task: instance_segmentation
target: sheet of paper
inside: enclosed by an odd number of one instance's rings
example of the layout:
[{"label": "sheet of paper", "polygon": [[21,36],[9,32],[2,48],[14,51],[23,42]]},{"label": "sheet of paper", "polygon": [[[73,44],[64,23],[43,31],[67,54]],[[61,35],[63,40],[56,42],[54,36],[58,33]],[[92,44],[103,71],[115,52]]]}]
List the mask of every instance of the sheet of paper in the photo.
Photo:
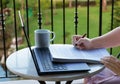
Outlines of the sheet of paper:
[{"label": "sheet of paper", "polygon": [[60,61],[64,61],[62,62],[66,61],[70,61],[69,62],[73,60],[75,61],[76,60],[93,60],[100,61],[101,58],[105,56],[109,56],[110,55],[106,49],[101,49],[87,50],[81,50],[76,48],[72,45],[66,44],[57,44],[59,45],[54,45],[50,46],[50,51],[52,55],[53,61],[57,61],[55,60]]}]

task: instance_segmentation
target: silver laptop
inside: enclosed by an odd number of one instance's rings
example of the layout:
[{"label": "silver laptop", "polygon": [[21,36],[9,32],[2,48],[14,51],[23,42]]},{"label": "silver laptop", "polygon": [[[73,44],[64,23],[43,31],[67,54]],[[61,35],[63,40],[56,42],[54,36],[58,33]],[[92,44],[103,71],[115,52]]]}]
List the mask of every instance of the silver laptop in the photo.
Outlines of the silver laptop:
[{"label": "silver laptop", "polygon": [[34,61],[37,66],[36,65],[38,73],[39,74],[44,74],[49,73],[47,74],[52,73],[61,73],[66,72],[64,73],[71,72],[79,72],[86,71],[90,70],[89,66],[85,63],[66,63],[52,62],[51,56],[51,52],[50,52],[49,48],[35,48],[33,49],[34,55],[35,56],[33,56],[35,60]]},{"label": "silver laptop", "polygon": [[36,70],[37,68],[38,75],[51,74],[55,73],[59,74],[57,73],[62,73],[77,72],[86,72],[90,70],[90,67],[86,64],[88,63],[61,63],[57,62],[59,63],[55,62],[56,63],[52,62],[51,57],[51,53],[49,49],[50,48],[37,48],[31,49],[30,41],[29,40],[27,35],[25,31],[25,27],[21,16],[20,11],[18,12],[19,14],[20,19],[22,27],[22,28],[24,32],[25,37],[28,45],[28,47],[31,53],[33,60],[35,64]]}]

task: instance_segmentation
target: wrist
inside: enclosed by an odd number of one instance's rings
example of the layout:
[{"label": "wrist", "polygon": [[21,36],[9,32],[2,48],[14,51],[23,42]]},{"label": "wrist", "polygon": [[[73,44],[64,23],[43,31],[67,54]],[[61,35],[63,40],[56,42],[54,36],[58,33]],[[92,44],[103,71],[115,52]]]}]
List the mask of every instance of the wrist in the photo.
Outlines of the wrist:
[{"label": "wrist", "polygon": [[102,47],[101,43],[99,39],[101,38],[97,37],[96,38],[92,38],[90,41],[92,50],[93,49],[100,48]]}]

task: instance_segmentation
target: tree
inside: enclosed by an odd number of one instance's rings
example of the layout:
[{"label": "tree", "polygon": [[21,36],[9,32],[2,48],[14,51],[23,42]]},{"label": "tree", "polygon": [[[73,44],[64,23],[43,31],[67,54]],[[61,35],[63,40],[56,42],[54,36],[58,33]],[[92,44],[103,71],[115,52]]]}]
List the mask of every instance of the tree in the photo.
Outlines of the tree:
[{"label": "tree", "polygon": [[72,0],[69,0],[69,6],[71,9],[72,5]]},{"label": "tree", "polygon": [[115,28],[119,26],[120,26],[120,6],[116,6],[114,9],[114,15],[113,20],[114,18],[113,27]]},{"label": "tree", "polygon": [[43,24],[48,25],[51,23],[50,20],[48,12],[49,14],[49,10],[48,10],[50,7],[50,1],[48,0],[41,0],[41,6],[42,12],[41,10],[43,16],[44,14],[45,17],[45,23]]},{"label": "tree", "polygon": [[107,1],[106,0],[102,0],[102,10],[105,11],[107,10]]},{"label": "tree", "polygon": [[114,10],[113,23],[113,28],[115,28],[119,26],[120,26],[120,0],[116,0],[115,3]]},{"label": "tree", "polygon": [[3,8],[6,8],[8,3],[9,3],[9,0],[2,0],[3,6]]}]

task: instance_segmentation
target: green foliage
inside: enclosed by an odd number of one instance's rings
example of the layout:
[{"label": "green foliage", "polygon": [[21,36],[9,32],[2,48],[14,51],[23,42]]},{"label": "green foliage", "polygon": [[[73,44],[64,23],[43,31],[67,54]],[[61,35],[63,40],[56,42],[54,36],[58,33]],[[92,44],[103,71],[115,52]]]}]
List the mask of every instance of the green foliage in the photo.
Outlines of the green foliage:
[{"label": "green foliage", "polygon": [[48,0],[41,0],[41,9],[45,10],[46,9],[50,8],[50,1]]},{"label": "green foliage", "polygon": [[114,11],[114,20],[113,25],[114,23],[114,28],[120,26],[120,7],[116,7]]},{"label": "green foliage", "polygon": [[[53,3],[56,8],[60,8],[63,7],[63,0],[53,0]],[[69,1],[67,0],[65,0],[65,7],[68,7]]]},{"label": "green foliage", "polygon": [[2,0],[3,6],[3,8],[6,8],[8,3],[9,3],[9,0]]},{"label": "green foliage", "polygon": [[[54,31],[56,35],[56,37],[54,41],[54,43],[63,43],[63,37],[64,35],[63,31],[63,27],[65,24],[65,33],[66,43],[71,43],[71,36],[75,34],[74,21],[74,15],[75,9],[73,8],[66,8],[65,11],[66,16],[65,19],[65,23],[64,25],[63,22],[63,9],[61,8],[57,9],[54,9],[53,25]],[[34,15],[31,14],[29,20],[30,38],[31,44],[34,45],[34,30],[38,28],[38,24],[37,20],[38,20],[37,16],[38,10],[38,0],[35,0],[29,1],[29,8],[31,8],[30,12],[32,11]],[[98,36],[99,32],[99,7],[97,6],[90,7],[90,20],[89,29],[90,27],[89,36],[90,38]],[[87,19],[86,12],[87,8],[85,7],[78,7],[78,25],[78,34],[85,34],[83,33],[87,32]],[[51,18],[50,9],[50,0],[40,0],[41,2],[42,21],[42,28],[43,28],[51,30],[51,25],[45,25],[46,20],[49,20]],[[109,27],[108,26],[111,20],[111,8],[112,7],[108,6],[108,11],[104,12],[103,11],[103,16],[102,33],[105,33],[109,31]],[[10,29],[13,33],[14,26],[13,11],[12,9],[11,15],[10,17],[6,19],[6,29]],[[19,4],[16,4],[17,8],[16,13],[18,9],[22,9],[22,11],[21,12],[23,16],[27,16],[24,14],[26,14],[25,7],[21,7],[26,5],[21,5],[26,3],[25,2],[23,3],[18,0],[15,2]],[[17,30],[21,35],[21,27],[19,26],[20,24],[20,22],[17,15]],[[60,3],[60,0],[55,0],[56,2],[56,6],[61,7],[62,7],[62,0]],[[13,4],[12,0],[8,0],[12,3],[9,4],[9,7],[13,9]],[[120,14],[119,13],[118,14],[116,10],[116,16],[119,16]],[[22,48],[27,45],[25,43],[22,46]],[[66,0],[66,4],[68,4],[68,2],[70,1]],[[26,18],[24,18],[25,23],[26,22]],[[116,9],[119,10],[120,8]],[[98,1],[100,0],[95,0]],[[24,0],[20,0],[22,1]]]},{"label": "green foliage", "polygon": [[116,5],[114,9],[114,16],[113,19],[114,17],[113,27],[115,28],[119,26],[120,26],[120,1],[118,1],[117,0]]}]

